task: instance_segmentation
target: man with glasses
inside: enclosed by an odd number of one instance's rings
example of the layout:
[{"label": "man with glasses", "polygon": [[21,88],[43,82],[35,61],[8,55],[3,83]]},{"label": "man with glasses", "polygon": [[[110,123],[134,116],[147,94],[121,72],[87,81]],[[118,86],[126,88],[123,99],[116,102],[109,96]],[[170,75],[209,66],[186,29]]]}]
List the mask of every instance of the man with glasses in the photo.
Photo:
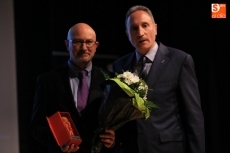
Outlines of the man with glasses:
[{"label": "man with glasses", "polygon": [[[45,74],[40,75],[37,80],[36,92],[33,110],[31,126],[35,137],[38,141],[49,147],[49,153],[73,152],[77,151],[79,153],[90,153],[91,147],[91,140],[94,134],[94,130],[98,127],[97,117],[101,101],[102,90],[100,85],[105,79],[100,69],[92,64],[92,60],[94,56],[99,43],[96,39],[95,31],[88,25],[84,23],[78,23],[70,28],[68,32],[67,39],[65,40],[65,44],[70,56],[67,64],[57,69]],[[63,112],[69,112],[82,140],[81,146],[76,146],[72,145],[60,147],[57,144],[46,121],[46,116],[50,116],[58,111]],[[104,151],[108,152],[112,149],[106,149],[112,147],[114,144],[115,135],[113,130],[109,129],[100,137],[105,146]],[[79,76],[83,71],[85,75],[84,78]],[[79,93],[82,89],[84,93]]]}]

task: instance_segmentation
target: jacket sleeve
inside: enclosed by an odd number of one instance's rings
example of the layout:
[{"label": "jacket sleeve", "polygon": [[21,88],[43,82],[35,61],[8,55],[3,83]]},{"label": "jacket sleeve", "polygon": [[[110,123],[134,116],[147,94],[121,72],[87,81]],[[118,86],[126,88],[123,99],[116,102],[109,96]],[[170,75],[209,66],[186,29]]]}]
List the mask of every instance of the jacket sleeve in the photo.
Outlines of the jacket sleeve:
[{"label": "jacket sleeve", "polygon": [[205,153],[205,147],[204,126],[204,119],[201,107],[200,96],[198,86],[198,84],[195,72],[194,63],[192,57],[189,55],[187,55],[182,66],[179,80],[179,84],[181,96],[181,102],[179,105],[181,106],[182,114],[182,121],[184,125],[184,128],[186,136],[188,141],[188,145],[187,147],[189,153]]}]

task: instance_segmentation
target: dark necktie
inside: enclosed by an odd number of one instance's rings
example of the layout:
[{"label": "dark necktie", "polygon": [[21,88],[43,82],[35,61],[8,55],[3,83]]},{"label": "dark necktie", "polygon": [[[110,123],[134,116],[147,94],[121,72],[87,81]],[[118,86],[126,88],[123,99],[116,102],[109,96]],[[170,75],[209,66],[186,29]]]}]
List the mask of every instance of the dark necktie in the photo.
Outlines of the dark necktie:
[{"label": "dark necktie", "polygon": [[79,113],[84,109],[87,103],[88,96],[89,90],[88,85],[86,81],[86,79],[87,71],[85,70],[83,70],[79,72],[79,82],[77,96],[77,108]]},{"label": "dark necktie", "polygon": [[139,59],[142,60],[142,66],[140,76],[143,80],[146,80],[148,74],[147,63],[149,62],[147,57],[145,56],[143,56]]}]

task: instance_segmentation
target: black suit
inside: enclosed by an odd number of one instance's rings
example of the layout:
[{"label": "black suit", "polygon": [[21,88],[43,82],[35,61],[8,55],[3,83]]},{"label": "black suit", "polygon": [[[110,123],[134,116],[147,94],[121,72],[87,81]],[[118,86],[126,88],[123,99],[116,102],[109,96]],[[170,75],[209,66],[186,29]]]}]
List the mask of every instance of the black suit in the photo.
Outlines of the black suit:
[{"label": "black suit", "polygon": [[[153,110],[150,117],[146,120],[140,119],[135,122],[130,122],[119,131],[125,130],[125,133],[121,134],[121,138],[124,152],[135,153],[135,152],[144,153],[205,153],[204,124],[203,114],[201,108],[199,91],[192,57],[188,54],[179,50],[165,46],[161,43],[158,43],[158,50],[146,80],[147,84],[151,90],[149,92],[147,98],[157,104],[159,108]],[[120,73],[127,70],[133,71],[135,60],[136,60],[135,53],[133,52],[121,58],[114,62],[113,67],[114,71]],[[133,128],[137,125],[137,129]],[[138,143],[138,145],[134,144]]]},{"label": "black suit", "polygon": [[91,139],[94,133],[92,132],[98,127],[98,121],[97,117],[99,108],[101,103],[101,99],[102,91],[101,84],[105,79],[99,67],[92,66],[91,81],[90,90],[87,105],[81,116],[80,117],[78,113],[75,104],[70,85],[69,75],[68,70],[68,66],[66,65],[62,67],[45,74],[39,76],[37,80],[36,92],[33,112],[31,126],[34,133],[36,139],[45,145],[49,147],[50,153],[61,153],[61,149],[57,144],[49,128],[47,123],[46,116],[50,116],[58,111],[63,112],[69,112],[83,141],[78,152],[82,152],[86,153],[90,152],[90,147]]}]

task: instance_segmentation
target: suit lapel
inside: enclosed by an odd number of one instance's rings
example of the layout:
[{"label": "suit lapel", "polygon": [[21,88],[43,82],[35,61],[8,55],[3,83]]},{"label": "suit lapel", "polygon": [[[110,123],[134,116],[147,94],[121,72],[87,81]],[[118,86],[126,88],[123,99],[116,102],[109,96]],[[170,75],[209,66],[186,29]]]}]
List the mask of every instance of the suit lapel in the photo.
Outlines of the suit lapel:
[{"label": "suit lapel", "polygon": [[105,79],[100,69],[94,66],[93,65],[91,77],[90,91],[88,99],[88,104],[92,102],[95,99],[99,97],[101,97],[102,90],[101,85],[101,84]]},{"label": "suit lapel", "polygon": [[[62,86],[62,91],[64,94],[62,95],[65,95],[65,101],[67,103],[62,105],[68,105],[68,107],[71,111],[71,112],[77,116],[79,115],[76,108],[74,99],[71,88],[70,84],[69,75],[68,69],[68,65],[66,64],[67,65],[63,68],[61,75],[61,79],[59,80],[59,84],[63,85]],[[61,83],[62,82],[64,83]]]},{"label": "suit lapel", "polygon": [[167,47],[160,43],[159,46],[158,50],[152,65],[148,75],[148,77],[146,81],[148,85],[149,86],[153,86],[154,84],[157,80],[161,73],[162,73],[170,58],[167,56],[169,52],[167,48]]},{"label": "suit lapel", "polygon": [[122,64],[123,70],[126,71],[128,70],[132,72],[134,71],[134,67],[136,62],[135,59],[136,59],[135,54],[135,52],[133,52],[133,54],[132,52],[130,56],[127,57],[130,57],[126,60],[128,61],[124,61],[126,62]]}]

